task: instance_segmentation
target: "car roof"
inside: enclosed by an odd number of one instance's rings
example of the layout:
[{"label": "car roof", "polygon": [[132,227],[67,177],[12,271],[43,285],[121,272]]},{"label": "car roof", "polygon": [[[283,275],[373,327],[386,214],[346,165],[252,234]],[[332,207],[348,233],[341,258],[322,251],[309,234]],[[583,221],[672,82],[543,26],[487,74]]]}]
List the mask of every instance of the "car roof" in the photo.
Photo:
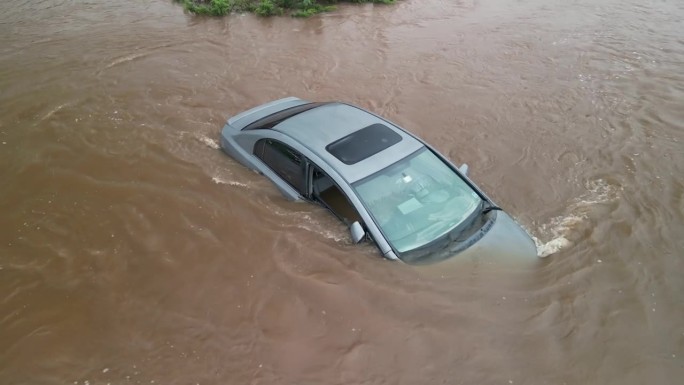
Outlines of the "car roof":
[{"label": "car roof", "polygon": [[[400,160],[424,146],[420,141],[396,126],[360,108],[346,104],[334,102],[324,104],[293,116],[276,125],[272,129],[282,133],[296,140],[334,168],[347,182],[352,183],[376,172]],[[399,141],[352,164],[348,164],[329,152],[326,147],[365,128],[374,125],[381,125],[387,127],[402,138]]]}]

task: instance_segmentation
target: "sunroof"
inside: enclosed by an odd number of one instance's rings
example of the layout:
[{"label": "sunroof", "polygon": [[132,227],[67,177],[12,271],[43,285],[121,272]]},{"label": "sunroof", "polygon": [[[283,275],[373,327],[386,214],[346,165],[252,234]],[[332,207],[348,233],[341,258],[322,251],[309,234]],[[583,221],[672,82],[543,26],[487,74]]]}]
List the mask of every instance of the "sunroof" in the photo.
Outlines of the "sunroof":
[{"label": "sunroof", "polygon": [[354,164],[384,150],[401,141],[402,139],[400,135],[385,125],[379,124],[372,124],[329,144],[326,148],[327,151],[344,163],[348,165]]}]

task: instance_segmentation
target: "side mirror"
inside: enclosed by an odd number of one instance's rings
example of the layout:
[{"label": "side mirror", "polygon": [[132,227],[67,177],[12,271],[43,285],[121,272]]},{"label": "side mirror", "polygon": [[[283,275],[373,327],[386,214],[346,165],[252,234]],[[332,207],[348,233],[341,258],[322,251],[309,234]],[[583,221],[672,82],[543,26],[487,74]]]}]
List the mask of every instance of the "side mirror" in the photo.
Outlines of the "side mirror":
[{"label": "side mirror", "polygon": [[468,165],[464,163],[458,168],[461,173],[466,176],[467,176],[469,168],[469,166]]},{"label": "side mirror", "polygon": [[363,228],[359,222],[355,220],[350,227],[350,229],[352,240],[355,244],[359,243],[365,236],[365,232]]}]

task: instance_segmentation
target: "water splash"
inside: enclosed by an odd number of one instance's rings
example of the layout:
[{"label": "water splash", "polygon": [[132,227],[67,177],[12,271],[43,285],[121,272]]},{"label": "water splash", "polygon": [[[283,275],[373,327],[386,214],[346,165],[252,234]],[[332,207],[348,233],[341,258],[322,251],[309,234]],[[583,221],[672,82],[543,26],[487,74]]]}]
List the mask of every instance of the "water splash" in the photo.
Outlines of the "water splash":
[{"label": "water splash", "polygon": [[552,219],[551,224],[542,226],[543,227],[549,227],[552,234],[551,240],[544,242],[534,236],[532,237],[537,247],[537,253],[539,257],[543,258],[561,251],[570,247],[574,244],[566,238],[565,234],[569,233],[575,225],[582,221],[582,218],[575,216],[569,216],[567,217],[557,217]]},{"label": "water splash", "polygon": [[325,223],[317,219],[312,218],[310,215],[306,214],[302,217],[302,221],[296,224],[296,227],[319,234],[326,238],[334,241],[338,243],[349,243],[350,239],[345,232],[341,231],[341,227],[332,227]]},{"label": "water splash", "polygon": [[581,230],[591,225],[590,218],[591,214],[596,210],[598,206],[612,202],[617,199],[619,188],[615,185],[609,183],[603,179],[589,180],[585,184],[586,192],[581,196],[573,201],[567,208],[567,214],[552,218],[549,223],[541,225],[538,229],[543,238],[549,239],[547,242],[537,237],[533,236],[537,248],[538,256],[542,258],[555,254],[561,251],[572,247],[575,243]]},{"label": "water splash", "polygon": [[245,183],[240,182],[233,180],[226,180],[219,177],[214,176],[213,178],[212,176],[212,181],[217,184],[223,184],[232,186],[243,187],[250,187]]},{"label": "water splash", "polygon": [[221,147],[220,146],[217,140],[211,138],[204,135],[198,135],[197,137],[198,141],[199,141],[204,144],[208,147],[217,150]]},{"label": "water splash", "polygon": [[314,233],[338,243],[349,243],[350,240],[341,223],[335,219],[322,217],[318,218],[319,214],[324,215],[323,213],[317,213],[312,216],[310,211],[298,211],[282,210],[276,207],[271,207],[272,212],[279,216],[287,218],[291,222],[285,225],[305,230],[309,232]]}]

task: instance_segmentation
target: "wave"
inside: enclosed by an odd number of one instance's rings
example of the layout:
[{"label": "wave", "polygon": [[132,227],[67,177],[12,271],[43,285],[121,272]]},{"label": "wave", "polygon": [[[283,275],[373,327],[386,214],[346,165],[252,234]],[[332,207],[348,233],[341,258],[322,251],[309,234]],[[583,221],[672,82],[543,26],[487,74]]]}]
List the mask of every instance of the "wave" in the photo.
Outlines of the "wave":
[{"label": "wave", "polygon": [[[566,214],[552,218],[548,223],[541,225],[538,229],[539,237],[532,237],[537,247],[538,256],[543,258],[552,255],[569,248],[576,244],[579,239],[579,235],[587,226],[591,226],[591,214],[595,211],[597,207],[616,200],[618,195],[618,187],[610,184],[602,178],[585,182],[586,193],[575,200],[568,206]],[[545,241],[540,238],[549,239]]]},{"label": "wave", "polygon": [[240,182],[233,180],[226,180],[219,177],[214,176],[213,178],[212,176],[212,181],[217,184],[223,184],[232,186],[245,187],[250,187],[245,183]]}]

